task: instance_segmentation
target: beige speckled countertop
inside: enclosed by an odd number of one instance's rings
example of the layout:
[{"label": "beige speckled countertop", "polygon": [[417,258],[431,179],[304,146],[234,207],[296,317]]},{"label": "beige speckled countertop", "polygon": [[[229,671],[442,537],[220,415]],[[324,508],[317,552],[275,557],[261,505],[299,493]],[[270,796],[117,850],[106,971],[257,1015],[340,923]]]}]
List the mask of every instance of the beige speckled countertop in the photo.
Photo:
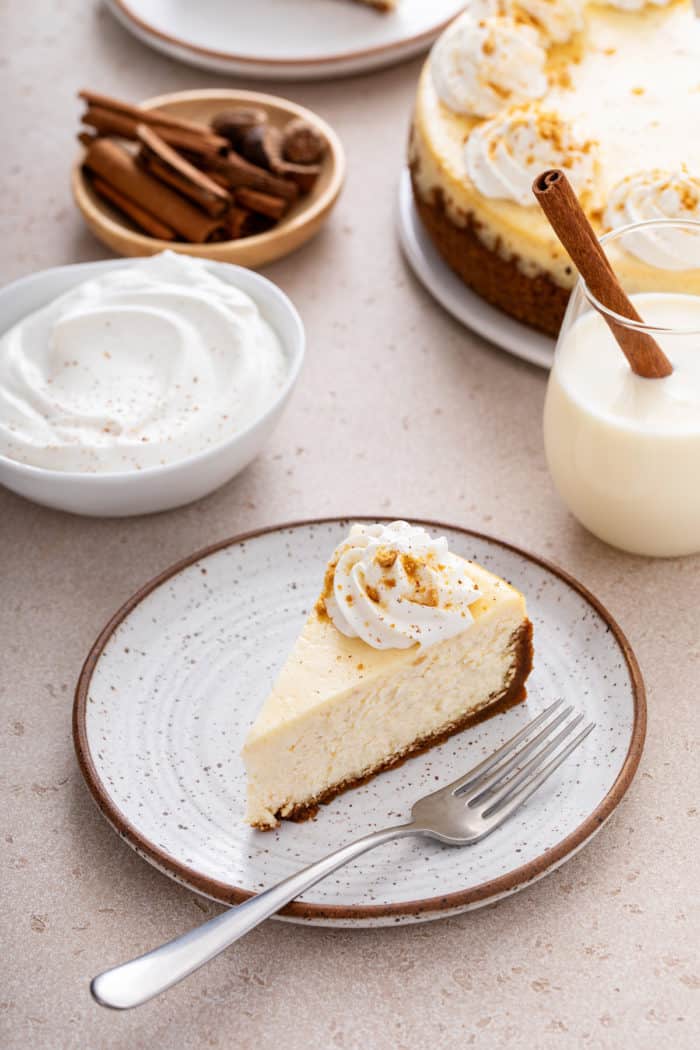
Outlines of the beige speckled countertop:
[{"label": "beige speckled countertop", "polygon": [[[482,342],[451,321],[416,284],[400,257],[394,229],[395,193],[418,62],[353,81],[280,88],[330,119],[345,141],[350,167],[347,189],[326,231],[299,253],[265,271],[294,298],[307,324],[310,351],[304,377],[267,451],[233,483],[196,505],[160,516],[120,521],[78,519],[46,510],[0,491],[0,639],[2,865],[0,1039],[1,1047],[106,1050],[201,1047],[303,1050],[446,1047],[682,1049],[697,1045],[700,991],[697,858],[699,820],[700,560],[659,562],[624,556],[590,538],[567,515],[548,482],[539,430],[546,376]],[[115,836],[90,801],[74,760],[70,732],[71,696],[81,662],[100,625],[137,586],[178,557],[237,531],[292,518],[338,512],[436,517],[492,532],[554,560],[579,577],[610,607],[637,651],[649,693],[649,738],[637,780],[608,826],[588,849],[529,891],[482,911],[417,927],[350,932],[269,923],[165,997],[125,1016],[104,1011],[90,1001],[87,979],[110,962],[129,957],[184,930],[215,910],[146,865]],[[75,92],[82,85],[134,99],[165,91],[225,84],[228,80],[177,65],[135,42],[92,0],[33,5],[12,0],[2,5],[4,147],[2,281],[45,267],[106,256],[74,211],[67,184],[78,111]]]}]

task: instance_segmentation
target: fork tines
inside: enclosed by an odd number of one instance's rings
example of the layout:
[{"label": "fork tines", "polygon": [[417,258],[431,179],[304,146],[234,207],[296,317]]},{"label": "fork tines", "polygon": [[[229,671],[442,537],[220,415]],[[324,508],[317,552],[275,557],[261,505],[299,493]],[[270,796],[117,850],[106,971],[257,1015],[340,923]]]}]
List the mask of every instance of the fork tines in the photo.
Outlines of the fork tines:
[{"label": "fork tines", "polygon": [[[573,706],[562,707],[563,702],[560,698],[546,709],[485,760],[449,786],[446,790],[459,797],[481,817],[498,824],[529,797],[581,743],[596,725],[592,721],[572,738],[572,734],[584,719],[583,714],[573,714]],[[567,745],[557,750],[568,739]],[[539,729],[535,736],[530,735]]]}]

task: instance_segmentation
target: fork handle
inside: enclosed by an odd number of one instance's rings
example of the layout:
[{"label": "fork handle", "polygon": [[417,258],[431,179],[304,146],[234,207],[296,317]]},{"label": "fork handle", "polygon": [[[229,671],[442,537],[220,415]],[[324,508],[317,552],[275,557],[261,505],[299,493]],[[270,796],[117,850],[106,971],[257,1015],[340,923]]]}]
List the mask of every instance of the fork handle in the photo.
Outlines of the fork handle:
[{"label": "fork handle", "polygon": [[371,833],[316,862],[267,890],[224,912],[198,927],[137,958],[102,973],[91,981],[91,993],[100,1005],[117,1009],[128,1009],[142,1004],[169,988],[215,957],[266,919],[331,873],[368,851],[396,838],[421,833],[422,829],[415,824],[409,823]]}]

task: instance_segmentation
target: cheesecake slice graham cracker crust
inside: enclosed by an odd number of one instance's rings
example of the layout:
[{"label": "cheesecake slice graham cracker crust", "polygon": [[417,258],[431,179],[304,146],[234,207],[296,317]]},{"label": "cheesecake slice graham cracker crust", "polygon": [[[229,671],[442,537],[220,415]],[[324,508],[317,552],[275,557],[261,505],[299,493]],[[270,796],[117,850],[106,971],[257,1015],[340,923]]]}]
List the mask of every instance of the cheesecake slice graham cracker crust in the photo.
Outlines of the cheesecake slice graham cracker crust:
[{"label": "cheesecake slice graham cracker crust", "polygon": [[[396,754],[361,776],[349,779],[329,788],[321,794],[306,802],[297,805],[282,818],[280,811],[275,812],[275,819],[302,822],[315,817],[321,805],[325,805],[340,794],[362,785],[379,773],[403,764],[406,760],[442,743],[453,735],[492,716],[503,712],[525,700],[527,694],[525,683],[533,665],[532,625],[528,619],[511,637],[510,647],[513,652],[516,670],[506,689],[499,695],[489,697],[477,711],[471,712],[453,724],[419,740],[402,752]],[[263,831],[274,830],[268,825],[252,825]]]}]

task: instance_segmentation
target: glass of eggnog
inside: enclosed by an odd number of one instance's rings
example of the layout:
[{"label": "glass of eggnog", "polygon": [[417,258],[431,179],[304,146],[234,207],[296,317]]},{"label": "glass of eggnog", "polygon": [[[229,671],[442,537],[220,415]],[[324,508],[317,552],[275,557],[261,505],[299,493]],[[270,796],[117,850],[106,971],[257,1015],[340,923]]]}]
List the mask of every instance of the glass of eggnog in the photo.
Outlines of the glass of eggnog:
[{"label": "glass of eggnog", "polygon": [[[547,462],[557,490],[573,515],[597,537],[620,549],[647,556],[678,556],[700,551],[700,221],[654,219],[613,230],[600,240],[623,288],[643,320],[641,324],[616,314],[599,303],[581,279],[572,293],[558,339],[545,402],[544,437]],[[633,373],[609,325],[650,334],[670,360],[674,371],[664,378],[647,379]]]}]

